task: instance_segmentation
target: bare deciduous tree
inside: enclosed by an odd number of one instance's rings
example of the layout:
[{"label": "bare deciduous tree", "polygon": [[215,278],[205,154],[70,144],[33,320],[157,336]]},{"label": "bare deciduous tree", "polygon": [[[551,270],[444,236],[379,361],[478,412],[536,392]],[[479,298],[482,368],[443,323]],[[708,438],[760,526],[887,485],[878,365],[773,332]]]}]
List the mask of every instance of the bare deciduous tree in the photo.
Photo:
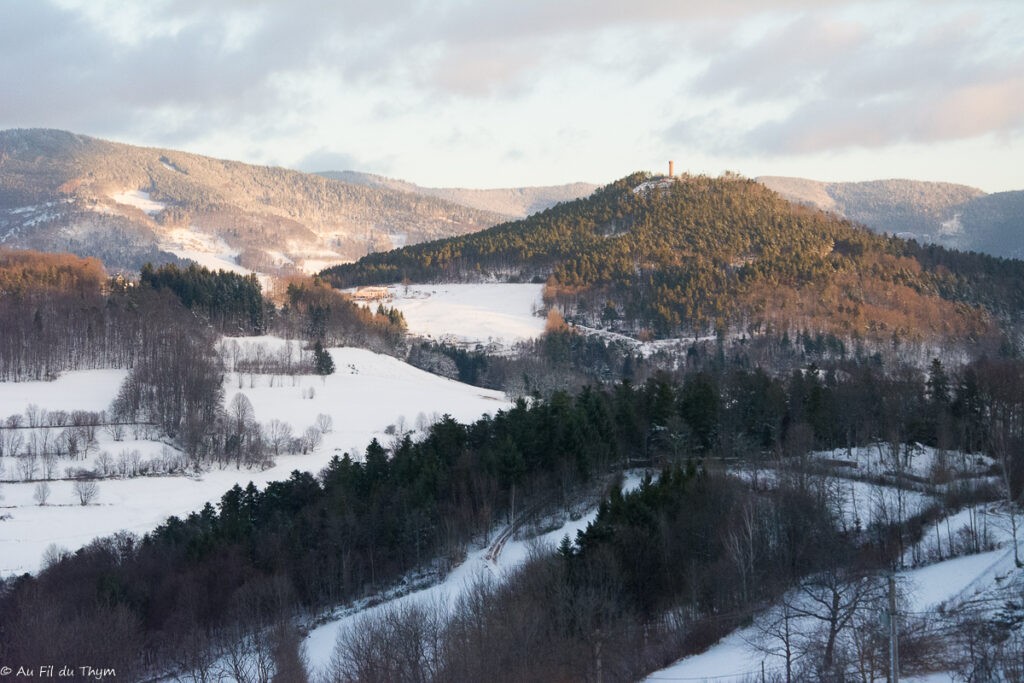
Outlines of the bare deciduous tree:
[{"label": "bare deciduous tree", "polygon": [[34,487],[33,498],[39,506],[44,506],[49,498],[51,491],[49,484],[45,482],[40,482]]},{"label": "bare deciduous tree", "polygon": [[274,455],[280,455],[292,438],[292,429],[291,425],[275,418],[270,421],[267,426],[265,432],[268,443],[273,451]]},{"label": "bare deciduous tree", "polygon": [[321,413],[317,415],[313,425],[321,432],[324,434],[330,433],[333,428],[333,420],[330,415]]},{"label": "bare deciduous tree", "polygon": [[304,452],[309,451],[309,452],[314,451],[322,444],[323,434],[321,430],[315,426],[310,426],[305,431],[302,439]]},{"label": "bare deciduous tree", "polygon": [[95,500],[98,495],[99,489],[98,484],[92,480],[79,480],[74,483],[73,490],[79,501],[82,506],[90,505]]}]

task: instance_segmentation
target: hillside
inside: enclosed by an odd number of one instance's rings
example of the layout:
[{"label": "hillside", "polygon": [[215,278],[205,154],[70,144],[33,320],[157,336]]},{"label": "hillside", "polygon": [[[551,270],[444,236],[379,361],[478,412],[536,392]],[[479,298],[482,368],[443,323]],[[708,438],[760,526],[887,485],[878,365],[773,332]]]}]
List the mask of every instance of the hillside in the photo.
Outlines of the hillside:
[{"label": "hillside", "polygon": [[876,232],[883,232],[963,250],[977,251],[1003,257],[1024,258],[1024,191],[987,194],[977,188],[947,183],[898,180],[829,183],[799,178],[763,176],[756,180],[791,201],[816,207],[865,225]]},{"label": "hillside", "polygon": [[129,146],[61,131],[32,129],[0,131],[0,244],[100,257],[111,268],[137,268],[144,262],[193,258],[209,266],[272,272],[283,267],[313,270],[373,251],[480,230],[499,221],[503,217],[438,199],[381,187],[372,188],[279,168],[261,167],[176,151]]},{"label": "hillside", "polygon": [[559,203],[587,196],[597,189],[597,185],[579,182],[566,185],[492,189],[436,188],[421,187],[413,183],[377,175],[351,171],[327,171],[317,175],[369,187],[390,189],[438,198],[464,206],[505,215],[512,218],[522,218],[551,207]]},{"label": "hillside", "polygon": [[635,335],[706,334],[715,330],[745,333],[810,329],[846,338],[891,342],[903,339],[983,339],[996,333],[997,320],[1014,325],[1024,306],[1019,284],[1024,275],[1024,263],[965,254],[877,235],[829,214],[794,205],[755,182],[732,176],[722,178],[692,177],[670,180],[635,174],[599,190],[590,197],[561,205],[521,221],[505,224],[477,234],[370,255],[355,263],[329,269],[323,274],[337,286],[387,282],[489,279],[547,281],[545,300],[558,305],[569,319],[580,324],[607,327]]}]

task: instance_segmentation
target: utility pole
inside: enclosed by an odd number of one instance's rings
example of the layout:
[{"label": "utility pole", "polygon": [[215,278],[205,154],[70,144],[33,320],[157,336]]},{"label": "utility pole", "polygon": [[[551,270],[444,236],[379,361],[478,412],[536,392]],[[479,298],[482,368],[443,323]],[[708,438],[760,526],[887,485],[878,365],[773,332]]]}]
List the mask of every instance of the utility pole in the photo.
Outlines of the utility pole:
[{"label": "utility pole", "polygon": [[896,591],[895,572],[891,572],[888,579],[888,610],[889,632],[890,683],[899,683],[899,658],[896,601]]}]

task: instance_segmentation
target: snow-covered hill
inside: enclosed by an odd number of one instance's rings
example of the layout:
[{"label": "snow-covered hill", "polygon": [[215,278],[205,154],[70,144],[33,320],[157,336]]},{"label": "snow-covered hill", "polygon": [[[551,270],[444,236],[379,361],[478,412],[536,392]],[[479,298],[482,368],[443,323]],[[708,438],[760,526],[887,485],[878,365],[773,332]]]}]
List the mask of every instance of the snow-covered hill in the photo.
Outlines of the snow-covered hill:
[{"label": "snow-covered hill", "polygon": [[[473,387],[426,373],[391,357],[353,348],[330,349],[337,370],[332,376],[288,376],[228,373],[225,379],[226,406],[241,392],[253,404],[256,421],[282,420],[300,434],[321,414],[330,416],[333,426],[315,451],[306,455],[279,455],[274,466],[262,471],[228,467],[185,476],[160,475],[122,478],[118,473],[100,480],[97,500],[83,507],[73,490],[74,482],[66,479],[68,468],[94,469],[105,452],[115,473],[120,457],[136,462],[180,459],[181,454],[169,445],[145,438],[156,436],[148,432],[135,439],[131,428],[117,440],[104,428],[97,429],[97,446],[83,458],[59,461],[46,505],[38,505],[33,496],[43,470],[40,464],[30,482],[23,481],[21,458],[1,457],[7,482],[0,486],[0,576],[38,570],[42,556],[51,543],[72,551],[97,538],[123,529],[140,534],[154,528],[171,515],[184,515],[220,498],[233,484],[264,483],[285,478],[295,469],[317,472],[334,456],[352,450],[359,456],[373,437],[386,443],[394,434],[424,426],[445,413],[465,422],[509,406],[503,393]],[[0,383],[0,415],[81,410],[98,412],[107,410],[125,376],[124,370],[71,372],[52,382]],[[239,339],[242,344],[263,346],[269,352],[287,343],[274,337]],[[61,428],[20,429],[27,441],[30,432],[58,432]]]},{"label": "snow-covered hill", "polygon": [[[171,150],[135,147],[57,130],[0,130],[0,244],[98,257],[112,270],[138,269],[143,263],[174,261],[173,253],[207,262],[228,253],[219,244],[226,241],[232,256],[228,264],[272,275],[281,266],[315,269],[357,258],[365,253],[480,230],[508,218],[440,198],[384,187],[372,187],[289,170],[222,160]],[[180,244],[174,232],[181,229],[201,235],[197,250]]]}]

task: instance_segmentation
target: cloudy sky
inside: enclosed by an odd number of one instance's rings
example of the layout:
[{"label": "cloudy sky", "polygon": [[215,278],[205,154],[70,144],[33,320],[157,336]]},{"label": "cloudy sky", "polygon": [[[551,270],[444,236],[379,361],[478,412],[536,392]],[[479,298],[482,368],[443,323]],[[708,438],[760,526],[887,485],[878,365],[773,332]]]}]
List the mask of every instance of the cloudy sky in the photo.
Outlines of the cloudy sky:
[{"label": "cloudy sky", "polygon": [[54,127],[126,142],[309,170],[365,170],[432,185],[487,187],[611,180],[635,170],[661,170],[669,159],[690,172],[795,175],[835,181],[898,177],[961,182],[992,191],[1024,188],[1024,6],[1020,0],[910,0],[851,2],[820,0],[266,0],[6,0],[0,20],[0,127]]}]

